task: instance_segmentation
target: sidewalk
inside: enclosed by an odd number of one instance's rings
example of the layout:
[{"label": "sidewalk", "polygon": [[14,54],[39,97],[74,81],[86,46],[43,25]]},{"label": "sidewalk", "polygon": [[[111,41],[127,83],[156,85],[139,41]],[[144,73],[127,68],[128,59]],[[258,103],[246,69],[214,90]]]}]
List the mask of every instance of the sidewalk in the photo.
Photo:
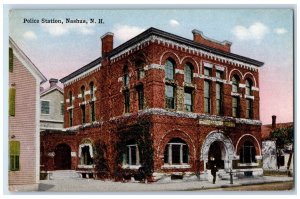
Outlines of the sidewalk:
[{"label": "sidewalk", "polygon": [[201,180],[202,181],[193,180],[195,181],[190,181],[174,180],[170,182],[159,182],[146,184],[137,182],[127,182],[125,183],[109,181],[104,181],[89,179],[76,179],[54,180],[46,180],[40,181],[39,191],[54,192],[140,192],[175,191],[188,191],[205,190],[215,188],[221,188],[233,186],[237,186],[259,184],[281,182],[293,181],[293,177],[279,176],[263,176],[265,177],[247,178],[234,180],[233,184],[230,184],[230,181],[220,180],[215,183],[217,184],[212,184],[212,182]]}]

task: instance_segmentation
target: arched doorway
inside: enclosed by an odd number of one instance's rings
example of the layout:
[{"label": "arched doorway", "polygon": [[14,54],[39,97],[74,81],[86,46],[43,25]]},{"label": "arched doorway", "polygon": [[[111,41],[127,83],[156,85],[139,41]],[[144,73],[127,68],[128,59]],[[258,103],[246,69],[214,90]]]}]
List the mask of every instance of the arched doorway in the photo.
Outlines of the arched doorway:
[{"label": "arched doorway", "polygon": [[208,155],[208,164],[211,165],[215,165],[220,169],[224,169],[224,163],[226,151],[225,150],[223,142],[219,141],[215,141],[210,145]]},{"label": "arched doorway", "polygon": [[54,161],[55,165],[55,169],[58,170],[66,170],[71,169],[71,148],[66,144],[60,144],[56,146],[55,151]]},{"label": "arched doorway", "polygon": [[219,168],[227,170],[231,168],[232,168],[232,161],[234,158],[234,147],[231,140],[220,131],[214,131],[207,135],[205,139],[203,145],[202,143],[201,155],[200,159],[204,161],[204,169],[211,169],[209,168],[209,164],[211,160],[210,158],[213,157],[217,162],[218,160]]}]

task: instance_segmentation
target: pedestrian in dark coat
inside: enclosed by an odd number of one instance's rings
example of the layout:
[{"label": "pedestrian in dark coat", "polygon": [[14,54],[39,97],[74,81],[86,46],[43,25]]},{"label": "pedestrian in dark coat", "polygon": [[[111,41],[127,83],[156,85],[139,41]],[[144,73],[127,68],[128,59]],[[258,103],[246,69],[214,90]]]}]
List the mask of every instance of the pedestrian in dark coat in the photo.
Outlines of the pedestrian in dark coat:
[{"label": "pedestrian in dark coat", "polygon": [[211,168],[211,173],[213,177],[213,184],[215,184],[216,178],[216,173],[218,170],[216,165],[213,165],[212,170]]}]

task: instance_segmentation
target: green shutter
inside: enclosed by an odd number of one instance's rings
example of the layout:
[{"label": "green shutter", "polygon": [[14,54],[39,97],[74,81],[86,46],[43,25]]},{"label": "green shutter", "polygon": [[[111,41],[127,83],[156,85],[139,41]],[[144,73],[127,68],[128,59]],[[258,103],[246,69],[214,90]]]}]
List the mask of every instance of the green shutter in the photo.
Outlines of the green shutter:
[{"label": "green shutter", "polygon": [[9,48],[9,72],[13,72],[13,49],[11,48]]},{"label": "green shutter", "polygon": [[15,112],[16,98],[16,89],[14,88],[10,88],[9,91],[9,115],[11,116],[15,116]]},{"label": "green shutter", "polygon": [[20,154],[20,142],[18,141],[10,141],[9,144],[9,150],[10,160],[9,167],[11,171],[16,171],[20,169],[20,164],[19,166],[20,162],[19,160]]}]

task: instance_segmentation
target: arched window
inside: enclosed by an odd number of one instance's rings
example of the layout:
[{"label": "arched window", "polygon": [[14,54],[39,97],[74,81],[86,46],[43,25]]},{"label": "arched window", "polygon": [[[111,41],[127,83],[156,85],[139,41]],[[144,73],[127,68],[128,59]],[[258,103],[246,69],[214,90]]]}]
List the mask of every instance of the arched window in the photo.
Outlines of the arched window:
[{"label": "arched window", "polygon": [[185,63],[184,74],[184,79],[185,83],[192,83],[193,75],[193,68],[192,64],[188,63],[186,65]]},{"label": "arched window", "polygon": [[144,62],[142,60],[138,60],[137,62],[136,60],[135,66],[136,64],[137,72],[137,79],[139,80],[143,79],[145,75],[144,68]]},{"label": "arched window", "polygon": [[240,162],[243,163],[255,163],[256,161],[256,157],[255,159],[256,152],[255,147],[252,142],[247,140],[247,141],[244,142],[240,150]]},{"label": "arched window", "polygon": [[89,87],[90,85],[90,114],[91,122],[94,122],[95,120],[95,103],[94,98],[95,100],[94,95],[94,82],[90,82]]},{"label": "arched window", "polygon": [[165,79],[170,80],[174,80],[175,70],[175,66],[174,61],[173,61],[169,59],[166,61],[165,68]]},{"label": "arched window", "polygon": [[93,148],[91,143],[90,142],[86,142],[84,143],[79,146],[79,150],[80,164],[83,165],[92,165],[93,163]]},{"label": "arched window", "polygon": [[248,95],[252,95],[252,85],[253,85],[251,80],[250,79],[246,79],[245,84],[246,88],[245,86],[245,94]]},{"label": "arched window", "polygon": [[72,91],[69,91],[68,98],[69,96],[69,104],[72,105],[73,101],[72,100],[73,96],[72,98]]},{"label": "arched window", "polygon": [[236,93],[239,92],[239,77],[236,75],[235,74],[232,78],[232,92]]},{"label": "arched window", "polygon": [[81,88],[81,93],[82,101],[85,101],[85,87],[83,85]]},{"label": "arched window", "polygon": [[167,164],[173,165],[180,164],[188,164],[189,158],[189,150],[187,145],[186,142],[179,138],[174,138],[170,140],[166,146],[164,152],[164,163]]},{"label": "arched window", "polygon": [[129,85],[129,74],[128,67],[126,64],[123,69],[123,85],[124,87],[128,87]]}]

